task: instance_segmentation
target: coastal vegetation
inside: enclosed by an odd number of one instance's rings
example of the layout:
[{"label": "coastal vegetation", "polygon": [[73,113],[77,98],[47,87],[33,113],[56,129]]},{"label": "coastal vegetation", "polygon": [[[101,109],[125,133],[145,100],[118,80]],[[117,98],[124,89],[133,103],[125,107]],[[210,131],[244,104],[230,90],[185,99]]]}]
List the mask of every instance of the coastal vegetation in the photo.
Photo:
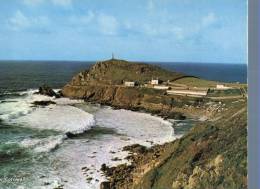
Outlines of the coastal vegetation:
[{"label": "coastal vegetation", "polygon": [[129,166],[125,165],[105,169],[104,171],[110,179],[110,188],[132,188],[139,189],[146,188],[163,189],[167,188],[178,189],[200,189],[204,188],[211,189],[217,189],[228,188],[233,189],[242,188],[247,188],[247,143],[246,139],[247,135],[247,127],[246,102],[244,101],[222,113],[221,117],[216,120],[205,121],[197,124],[186,134],[182,138],[163,145],[158,145],[148,149],[143,149],[137,145],[125,148],[133,153],[127,158],[133,163]]},{"label": "coastal vegetation", "polygon": [[[144,188],[163,189],[167,188],[178,189],[198,189],[202,188],[213,189],[218,189],[227,188],[234,189],[247,187],[247,109],[246,111],[247,102],[246,85],[237,83],[222,83],[214,81],[209,81],[175,72],[169,72],[158,67],[140,63],[135,63],[119,60],[112,59],[107,61],[97,63],[88,70],[81,72],[77,75],[62,89],[61,94],[66,97],[84,99],[85,101],[109,105],[113,107],[147,112],[161,116],[165,118],[184,119],[187,117],[199,120],[183,137],[172,142],[147,148],[139,145],[130,146],[124,148],[131,153],[127,158],[131,163],[131,165],[123,164],[116,167],[109,167],[103,164],[101,169],[107,177],[108,181],[101,183],[101,188],[114,188],[119,189],[127,188],[140,189]],[[150,82],[153,78],[160,79],[163,85],[180,90],[207,90],[207,96],[193,95],[180,95],[168,94],[166,90],[160,90],[154,89]],[[124,86],[124,81],[133,81],[138,84],[135,86]]]}]

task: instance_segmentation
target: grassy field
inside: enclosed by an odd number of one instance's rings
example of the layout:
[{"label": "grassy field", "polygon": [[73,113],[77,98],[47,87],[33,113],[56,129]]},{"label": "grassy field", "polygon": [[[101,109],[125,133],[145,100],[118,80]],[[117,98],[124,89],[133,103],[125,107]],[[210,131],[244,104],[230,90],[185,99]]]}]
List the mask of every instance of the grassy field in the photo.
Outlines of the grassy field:
[{"label": "grassy field", "polygon": [[215,81],[205,80],[197,78],[189,77],[185,77],[187,78],[182,78],[175,81],[174,83],[181,84],[183,84],[190,87],[205,87],[210,88],[210,87],[212,88],[217,86],[215,85],[219,83]]},{"label": "grassy field", "polygon": [[227,83],[214,81],[206,80],[198,78],[190,77],[186,77],[177,80],[173,82],[175,83],[185,85],[189,87],[202,87],[211,88],[215,88],[217,84],[224,84],[226,86],[236,88],[246,88],[247,90],[247,84],[231,83]]},{"label": "grassy field", "polygon": [[212,97],[228,96],[237,96],[242,95],[242,94],[240,89],[234,89],[220,90],[216,90],[213,89],[209,90],[209,91],[207,96]]}]

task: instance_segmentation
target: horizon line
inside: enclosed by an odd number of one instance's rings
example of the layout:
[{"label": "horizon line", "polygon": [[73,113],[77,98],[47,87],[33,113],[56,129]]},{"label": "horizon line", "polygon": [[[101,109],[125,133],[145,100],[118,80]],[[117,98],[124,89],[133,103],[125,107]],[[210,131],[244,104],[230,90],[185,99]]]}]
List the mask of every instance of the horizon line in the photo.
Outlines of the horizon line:
[{"label": "horizon line", "polygon": [[[193,61],[195,62],[187,61],[154,61],[150,61],[144,60],[146,61],[138,60],[134,60],[118,59],[114,58],[117,60],[123,60],[131,62],[148,63],[193,63],[210,64],[233,64],[248,65],[248,63],[246,61],[245,63],[241,62],[203,62]],[[27,62],[25,61],[32,62],[96,62],[110,60],[112,59],[94,60],[60,60],[42,59],[43,60],[35,59],[0,59],[0,62],[8,61],[11,62]]]}]

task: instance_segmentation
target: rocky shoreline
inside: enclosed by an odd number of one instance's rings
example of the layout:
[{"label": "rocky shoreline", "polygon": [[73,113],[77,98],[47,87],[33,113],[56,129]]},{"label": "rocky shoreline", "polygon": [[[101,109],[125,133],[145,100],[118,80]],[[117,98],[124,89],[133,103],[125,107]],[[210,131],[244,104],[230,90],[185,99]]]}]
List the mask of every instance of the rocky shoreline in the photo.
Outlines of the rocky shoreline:
[{"label": "rocky shoreline", "polygon": [[[199,119],[201,122],[197,124],[181,138],[162,145],[156,145],[148,149],[137,144],[132,146],[126,146],[124,150],[129,151],[130,155],[126,158],[132,163],[130,165],[124,164],[113,167],[109,167],[104,164],[101,169],[108,179],[108,181],[101,183],[100,189],[163,189],[167,188],[176,189],[199,189],[203,188],[212,189],[219,189],[226,188],[235,189],[239,188],[243,189],[247,187],[247,166],[246,162],[247,154],[246,144],[247,129],[247,114],[246,109],[247,103],[247,99],[212,99],[204,97],[198,97],[167,95],[165,90],[157,90],[147,87],[143,87],[151,77],[160,77],[165,81],[169,81],[184,77],[186,76],[179,73],[166,71],[157,67],[139,63],[135,64],[119,60],[109,60],[96,64],[88,70],[81,72],[72,78],[70,82],[62,88],[61,94],[65,97],[80,99],[84,99],[86,102],[97,103],[110,106],[116,108],[137,111],[142,111],[160,116],[166,119],[184,119],[188,117]],[[139,87],[128,87],[121,84],[126,80],[139,82]]]},{"label": "rocky shoreline", "polygon": [[[189,189],[196,188],[227,188],[247,188],[246,173],[246,110],[239,111],[238,107],[235,107],[225,113],[221,120],[213,120],[201,122],[197,124],[186,134],[181,138],[162,145],[157,145],[147,148],[138,144],[124,147],[124,150],[129,151],[130,155],[126,158],[132,163],[130,165],[124,164],[114,167],[108,167],[104,164],[101,169],[109,180],[100,184],[100,189],[120,189],[167,188],[178,189],[185,188]],[[165,176],[156,176],[163,168]],[[226,169],[233,170],[226,174]],[[172,176],[167,179],[169,172]],[[239,104],[241,108],[245,104]],[[225,138],[231,136],[234,138]],[[223,178],[229,178],[224,181]],[[216,146],[213,148],[210,146]]]},{"label": "rocky shoreline", "polygon": [[149,162],[153,164],[151,168],[157,164],[160,157],[167,151],[167,147],[168,143],[167,143],[163,145],[156,145],[150,148],[136,144],[130,146],[126,146],[122,149],[129,152],[129,156],[125,157],[131,164],[129,165],[125,164],[121,164],[117,166],[113,167],[109,167],[104,164],[101,168],[101,171],[105,174],[108,179],[108,181],[102,182],[100,186],[100,189],[125,188],[131,188],[132,184],[132,183],[136,182],[136,176],[133,174],[138,170],[138,174],[140,178],[149,168],[146,171],[146,168],[141,168],[141,167]]},{"label": "rocky shoreline", "polygon": [[[116,109],[125,109],[135,111],[140,111],[148,113],[162,117],[166,119],[179,119],[181,120],[187,117],[195,117],[195,118],[204,116],[211,117],[216,111],[221,109],[223,105],[218,105],[219,107],[211,109],[212,105],[207,103],[212,102],[206,98],[175,96],[174,97],[166,95],[161,91],[157,92],[157,94],[151,94],[153,91],[149,89],[137,88],[132,88],[112,86],[76,86],[66,85],[62,90],[62,96],[77,99],[83,99],[87,102],[110,106]],[[217,105],[218,101],[212,103]]]}]

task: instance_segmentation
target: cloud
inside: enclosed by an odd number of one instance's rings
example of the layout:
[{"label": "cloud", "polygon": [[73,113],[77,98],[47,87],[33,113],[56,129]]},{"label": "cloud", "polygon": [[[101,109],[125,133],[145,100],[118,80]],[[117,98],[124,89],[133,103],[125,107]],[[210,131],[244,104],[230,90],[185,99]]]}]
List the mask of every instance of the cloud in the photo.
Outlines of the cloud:
[{"label": "cloud", "polygon": [[28,6],[37,6],[47,2],[54,4],[52,5],[67,7],[71,6],[72,2],[72,0],[23,0],[23,3]]},{"label": "cloud", "polygon": [[203,17],[201,21],[201,25],[202,27],[206,27],[210,25],[211,25],[217,21],[216,15],[212,12],[208,13],[205,17]]},{"label": "cloud", "polygon": [[55,5],[63,6],[66,7],[71,5],[72,4],[72,0],[52,0],[52,3]]},{"label": "cloud", "polygon": [[[182,27],[174,25],[173,23],[161,23],[155,26],[155,25],[150,23],[146,23],[142,25],[138,26],[140,27],[135,27],[137,28],[146,36],[163,38],[167,37],[169,38],[173,38],[176,40],[180,40],[184,38],[185,36],[184,30]],[[133,26],[132,28],[134,28]]]},{"label": "cloud", "polygon": [[89,10],[91,11],[88,11],[86,15],[78,16],[76,16],[74,15],[69,18],[69,21],[73,24],[87,24],[94,20],[95,16],[96,15],[92,12],[94,11]]},{"label": "cloud", "polygon": [[184,39],[184,33],[183,28],[179,27],[173,27],[169,30],[175,35],[176,39],[178,39],[179,40]]},{"label": "cloud", "polygon": [[43,16],[33,17],[32,18],[27,16],[19,10],[12,16],[12,17],[7,20],[8,27],[12,30],[24,30],[30,28],[42,28],[49,24],[49,20],[48,17]]},{"label": "cloud", "polygon": [[[207,13],[196,18],[192,21],[186,22],[181,22],[173,17],[168,12],[164,12],[164,14],[160,14],[155,11],[155,16],[151,16],[146,19],[141,19],[134,22],[124,21],[123,26],[126,31],[131,33],[135,35],[139,35],[141,34],[145,37],[150,37],[159,39],[163,39],[167,38],[172,40],[176,42],[191,42],[201,40],[205,32],[210,31],[213,27],[213,29],[217,28],[219,20],[217,16],[214,12],[205,12]],[[154,2],[152,0],[148,3]],[[153,4],[149,6],[154,6]]]},{"label": "cloud", "polygon": [[155,7],[155,4],[153,0],[149,0],[147,6],[147,10],[149,11],[153,11]]},{"label": "cloud", "polygon": [[8,21],[9,25],[11,29],[16,30],[22,29],[30,27],[31,23],[29,19],[20,11],[18,10],[13,17],[11,17]]},{"label": "cloud", "polygon": [[44,2],[44,0],[23,0],[23,3],[29,6],[36,6]]},{"label": "cloud", "polygon": [[97,19],[100,31],[102,33],[106,35],[116,35],[118,32],[119,27],[119,23],[115,17],[113,16],[102,13],[100,14],[99,14]]},{"label": "cloud", "polygon": [[94,12],[90,9],[87,13],[83,14],[72,15],[68,17],[69,24],[73,26],[75,28],[73,29],[78,29],[78,31],[82,31],[92,33],[95,35],[101,34],[102,35],[115,35],[120,34],[121,29],[120,27],[120,23],[117,19],[117,18],[112,15],[102,12]]},{"label": "cloud", "polygon": [[127,21],[126,20],[123,24],[125,28],[125,29],[130,30],[131,30],[133,26],[131,22]]},{"label": "cloud", "polygon": [[201,17],[198,22],[194,22],[182,27],[182,29],[180,29],[176,28],[175,32],[178,37],[183,40],[189,41],[194,43],[198,43],[204,40],[205,40],[205,33],[212,31],[212,26],[214,26],[213,28],[215,31],[217,25],[218,19],[214,12],[209,12],[209,13]]}]

